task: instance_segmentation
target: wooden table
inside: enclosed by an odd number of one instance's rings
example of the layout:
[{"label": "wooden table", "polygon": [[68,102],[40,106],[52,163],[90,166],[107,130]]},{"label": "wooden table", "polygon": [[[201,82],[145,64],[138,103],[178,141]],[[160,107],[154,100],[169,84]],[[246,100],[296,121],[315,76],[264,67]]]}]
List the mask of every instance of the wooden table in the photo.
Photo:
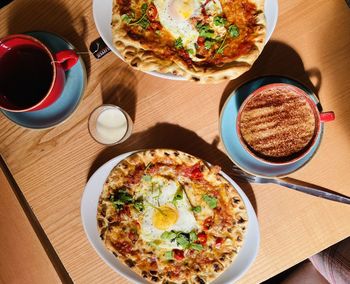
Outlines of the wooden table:
[{"label": "wooden table", "polygon": [[[322,143],[317,154],[307,166],[290,176],[294,178],[310,182],[350,196],[349,168],[350,164],[350,113],[349,92],[350,88],[349,69],[350,23],[349,10],[344,1],[280,1],[280,13],[278,23],[272,38],[251,70],[237,80],[214,85],[200,85],[193,83],[162,80],[132,69],[111,54],[98,61],[92,55],[84,55],[88,73],[88,86],[82,102],[75,114],[64,124],[50,130],[40,131],[26,130],[11,123],[4,116],[0,117],[0,151],[72,280],[76,283],[129,283],[125,279],[114,272],[101,260],[88,242],[83,230],[80,217],[80,201],[86,181],[96,169],[111,158],[126,151],[151,147],[172,147],[197,155],[228,170],[231,162],[225,155],[218,134],[218,124],[220,109],[231,91],[240,83],[253,77],[265,74],[277,74],[291,76],[305,83],[318,94],[324,109],[335,111],[337,117],[335,122],[327,124]],[[273,185],[241,185],[254,206],[260,223],[261,243],[259,254],[252,268],[245,274],[239,283],[258,283],[270,277],[350,235],[350,207],[310,196]],[[99,36],[93,23],[91,1],[82,0],[36,1],[17,0],[0,10],[0,36],[31,30],[46,30],[58,33],[71,41],[79,51],[87,51],[90,42]],[[124,144],[108,148],[99,145],[89,136],[87,125],[88,116],[93,109],[103,103],[114,103],[126,109],[135,122],[134,133]]]}]

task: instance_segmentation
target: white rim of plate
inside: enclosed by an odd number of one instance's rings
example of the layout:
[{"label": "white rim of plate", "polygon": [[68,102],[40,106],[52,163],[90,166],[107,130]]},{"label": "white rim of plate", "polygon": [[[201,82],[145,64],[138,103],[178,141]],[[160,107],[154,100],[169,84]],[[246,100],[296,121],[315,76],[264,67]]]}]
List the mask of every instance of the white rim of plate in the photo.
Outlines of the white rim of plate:
[{"label": "white rim of plate", "polygon": [[[131,269],[121,262],[111,253],[105,248],[98,233],[96,217],[97,211],[97,205],[99,197],[102,191],[103,185],[111,170],[122,160],[132,154],[143,150],[137,150],[121,154],[107,162],[97,169],[89,179],[85,187],[81,201],[81,217],[85,233],[90,243],[99,256],[105,262],[115,271],[134,283],[148,283]],[[260,241],[260,236],[258,220],[253,207],[245,193],[228,175],[221,171],[220,174],[230,182],[240,195],[247,209],[248,219],[248,225],[243,244],[234,260],[226,270],[216,279],[212,283],[214,284],[231,283],[236,281],[244,275],[254,262],[259,251]],[[100,188],[94,187],[95,182],[99,184]],[[121,266],[120,270],[116,265]],[[92,213],[94,218],[90,217]],[[88,228],[92,225],[92,229]],[[108,255],[105,258],[104,254]]]},{"label": "white rim of plate", "polygon": [[[125,62],[125,60],[114,46],[112,42],[110,42],[109,38],[112,38],[110,26],[107,32],[104,32],[106,25],[110,25],[111,21],[111,17],[112,5],[113,0],[93,0],[93,14],[94,22],[99,34],[103,40],[113,53],[117,55],[121,60]],[[269,41],[276,26],[278,17],[278,0],[265,0],[264,9],[267,31],[266,33],[265,44]],[[162,73],[155,71],[141,71],[153,76],[165,79],[179,81],[188,81],[183,77],[168,73]],[[101,5],[105,5],[106,13],[109,11],[108,17],[104,17],[103,21],[107,24],[101,24],[100,18],[98,13],[101,9]]]}]

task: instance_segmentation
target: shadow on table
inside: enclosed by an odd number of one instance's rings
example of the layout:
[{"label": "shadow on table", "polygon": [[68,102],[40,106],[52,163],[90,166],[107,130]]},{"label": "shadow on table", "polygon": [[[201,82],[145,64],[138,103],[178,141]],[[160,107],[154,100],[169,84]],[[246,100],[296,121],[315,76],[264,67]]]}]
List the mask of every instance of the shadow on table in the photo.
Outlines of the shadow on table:
[{"label": "shadow on table", "polygon": [[[226,87],[222,96],[219,107],[219,113],[220,113],[225,102],[232,92],[235,89],[244,83],[258,77],[266,75],[277,75],[289,77],[298,81],[306,86],[311,90],[312,90],[317,97],[321,86],[322,80],[321,73],[318,68],[312,68],[308,70],[305,70],[303,62],[300,56],[293,48],[286,44],[281,42],[271,40],[265,47],[262,53],[254,64],[250,70],[237,79],[230,82]],[[314,83],[310,80],[313,79]]]},{"label": "shadow on table", "polygon": [[[136,105],[137,99],[136,95],[137,79],[134,73],[128,65],[123,63],[121,66],[119,62],[115,61],[106,71],[104,71],[100,78],[101,86],[102,100],[104,104],[113,104],[118,106],[125,110],[130,116],[133,121],[135,121]],[[115,66],[118,64],[120,66]]]},{"label": "shadow on table", "polygon": [[[88,52],[88,49],[85,43],[87,32],[87,21],[85,17],[81,16],[77,19],[73,18],[69,12],[68,8],[58,1],[44,0],[17,0],[12,3],[10,15],[8,21],[8,34],[21,33],[31,31],[44,31],[56,33],[66,39],[74,45],[77,51],[84,52]],[[88,79],[89,79],[91,66],[89,54],[81,54],[82,57],[86,66]],[[76,26],[80,24],[80,33],[78,33],[74,26]],[[80,11],[78,6],[75,11]]]},{"label": "shadow on table", "polygon": [[[164,148],[177,149],[192,154],[209,162],[215,165],[220,165],[225,173],[234,178],[231,173],[232,163],[226,155],[217,148],[219,137],[216,137],[211,145],[205,141],[194,132],[176,125],[165,123],[159,123],[145,131],[133,134],[126,142],[115,146],[104,149],[98,156],[90,168],[88,178],[101,166],[109,160],[123,153],[133,150],[151,148]],[[242,187],[253,206],[256,213],[257,213],[257,207],[255,197],[251,187],[249,184],[243,183]]]}]

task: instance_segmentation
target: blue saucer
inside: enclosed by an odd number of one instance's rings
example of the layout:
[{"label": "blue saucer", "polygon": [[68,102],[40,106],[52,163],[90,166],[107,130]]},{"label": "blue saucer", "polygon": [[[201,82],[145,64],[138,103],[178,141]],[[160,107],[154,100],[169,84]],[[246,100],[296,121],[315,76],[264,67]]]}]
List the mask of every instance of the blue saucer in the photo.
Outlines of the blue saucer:
[{"label": "blue saucer", "polygon": [[266,76],[248,82],[242,85],[238,89],[234,90],[225,103],[221,113],[220,122],[220,134],[227,154],[234,163],[245,171],[255,175],[269,177],[278,177],[285,176],[301,168],[313,157],[319,146],[323,133],[323,124],[321,124],[321,128],[315,144],[307,155],[298,161],[285,165],[275,165],[262,162],[248,154],[241,144],[236,131],[236,122],[238,111],[242,103],[247,97],[251,93],[262,86],[273,83],[286,83],[294,85],[304,90],[317,105],[320,104],[318,100],[311,90],[310,90],[296,81],[285,77],[273,76]]},{"label": "blue saucer", "polygon": [[[66,72],[66,81],[63,92],[57,101],[45,109],[37,111],[18,113],[1,110],[5,116],[15,123],[23,127],[33,129],[45,129],[50,128],[64,122],[64,121],[68,119],[78,106],[83,96],[86,84],[86,71],[84,63],[81,57],[80,57],[78,62],[73,68]],[[53,52],[68,49],[75,49],[69,42],[54,34],[47,32],[29,32],[26,34],[33,36],[41,41]]]}]

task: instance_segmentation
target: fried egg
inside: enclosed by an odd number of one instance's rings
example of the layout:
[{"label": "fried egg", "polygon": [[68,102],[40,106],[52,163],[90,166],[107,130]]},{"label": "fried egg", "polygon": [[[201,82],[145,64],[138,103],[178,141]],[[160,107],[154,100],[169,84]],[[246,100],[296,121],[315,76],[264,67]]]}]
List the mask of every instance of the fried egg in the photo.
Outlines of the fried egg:
[{"label": "fried egg", "polygon": [[204,7],[207,15],[214,16],[222,13],[222,8],[219,0],[213,0],[208,2],[205,0],[154,0],[154,3],[157,9],[162,26],[176,39],[181,38],[183,46],[186,50],[196,51],[195,45],[197,42],[199,35],[194,23],[190,18],[197,17],[201,17],[202,13],[202,7]]},{"label": "fried egg", "polygon": [[162,240],[161,235],[166,231],[180,231],[186,233],[196,230],[198,230],[199,227],[194,216],[189,202],[185,193],[182,194],[182,198],[174,202],[174,197],[179,193],[180,184],[176,181],[160,176],[155,176],[150,179],[152,180],[142,181],[139,190],[139,194],[143,196],[144,210],[141,222],[141,236],[144,241],[149,242],[156,242],[157,246],[170,249],[175,248],[180,248],[175,241],[167,240]]}]

